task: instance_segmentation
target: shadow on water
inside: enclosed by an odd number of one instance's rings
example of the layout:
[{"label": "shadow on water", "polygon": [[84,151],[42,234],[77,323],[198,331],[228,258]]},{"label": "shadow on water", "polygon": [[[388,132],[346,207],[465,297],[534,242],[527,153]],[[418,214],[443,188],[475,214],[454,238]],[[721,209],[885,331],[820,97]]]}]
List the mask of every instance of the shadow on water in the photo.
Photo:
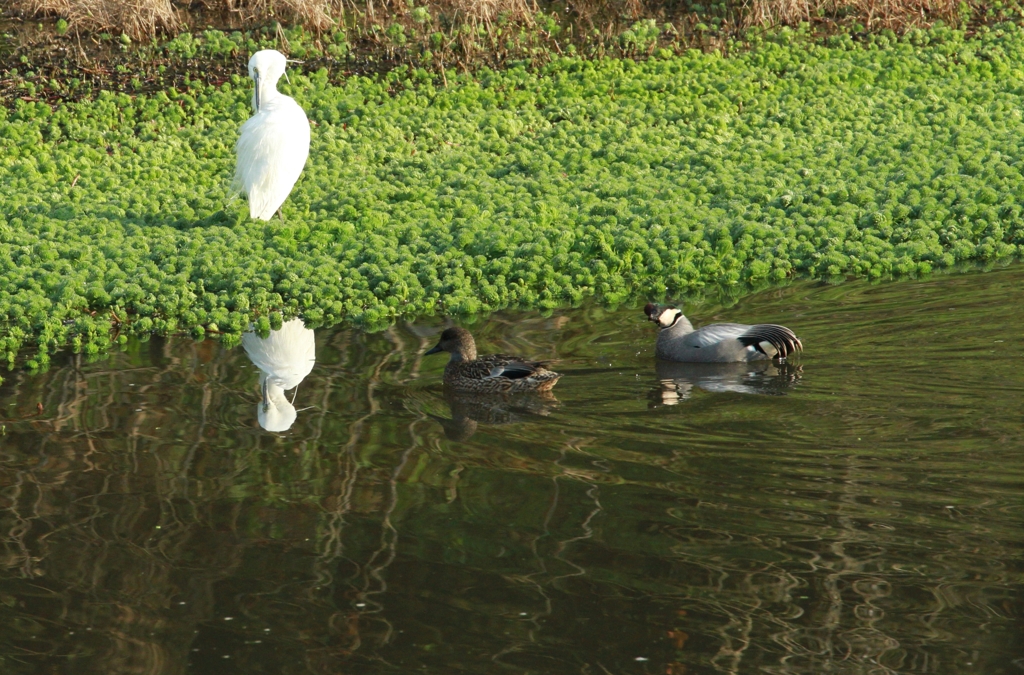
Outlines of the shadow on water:
[{"label": "shadow on water", "polygon": [[[421,356],[436,340],[437,325],[404,325],[373,335],[343,329],[317,330],[312,345],[300,328],[282,351],[279,335],[228,351],[216,343],[153,339],[94,363],[65,354],[44,374],[10,373],[0,392],[0,672],[204,673],[712,673],[1016,673],[1024,663],[1020,639],[1024,495],[1022,338],[1024,267],[877,286],[800,284],[751,296],[728,308],[701,305],[687,311],[696,325],[721,320],[777,322],[795,328],[807,348],[801,360],[785,365],[702,367],[654,363],[653,329],[639,310],[575,309],[549,315],[498,314],[472,327],[482,349],[556,360],[564,376],[550,397],[482,399],[452,396],[438,386],[445,358]],[[266,430],[271,403],[284,415]]]}]

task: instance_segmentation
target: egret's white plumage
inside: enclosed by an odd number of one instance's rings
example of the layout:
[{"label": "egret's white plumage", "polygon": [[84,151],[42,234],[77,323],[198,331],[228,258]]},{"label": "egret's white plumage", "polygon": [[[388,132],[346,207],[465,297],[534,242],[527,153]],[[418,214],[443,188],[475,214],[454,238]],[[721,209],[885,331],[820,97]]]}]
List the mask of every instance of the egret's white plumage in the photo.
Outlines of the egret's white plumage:
[{"label": "egret's white plumage", "polygon": [[292,403],[285,397],[284,392],[294,388],[309,374],[315,363],[314,331],[305,327],[301,319],[296,318],[282,324],[281,328],[271,332],[267,338],[262,338],[254,332],[247,332],[242,334],[242,345],[253,364],[261,371],[260,380],[261,400],[257,408],[257,415],[260,426],[268,431],[279,432],[289,430],[298,415]]},{"label": "egret's white plumage", "polygon": [[277,91],[277,83],[285,72],[287,61],[283,54],[275,50],[262,50],[252,56],[248,65],[249,74],[255,84],[252,102],[254,115],[242,125],[236,147],[237,160],[235,175],[235,186],[247,194],[251,218],[269,220],[288,197],[304,166],[308,156],[310,140],[310,126],[304,111],[292,98]]}]

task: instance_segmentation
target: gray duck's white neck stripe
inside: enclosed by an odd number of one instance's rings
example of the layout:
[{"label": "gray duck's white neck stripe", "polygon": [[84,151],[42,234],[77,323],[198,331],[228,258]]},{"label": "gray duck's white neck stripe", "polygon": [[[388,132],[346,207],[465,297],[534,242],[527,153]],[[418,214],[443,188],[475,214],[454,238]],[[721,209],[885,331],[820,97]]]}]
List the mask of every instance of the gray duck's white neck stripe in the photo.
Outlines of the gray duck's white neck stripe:
[{"label": "gray duck's white neck stripe", "polygon": [[676,315],[671,324],[660,326],[661,330],[666,330],[675,327],[678,322],[685,316],[681,311],[677,311]]}]

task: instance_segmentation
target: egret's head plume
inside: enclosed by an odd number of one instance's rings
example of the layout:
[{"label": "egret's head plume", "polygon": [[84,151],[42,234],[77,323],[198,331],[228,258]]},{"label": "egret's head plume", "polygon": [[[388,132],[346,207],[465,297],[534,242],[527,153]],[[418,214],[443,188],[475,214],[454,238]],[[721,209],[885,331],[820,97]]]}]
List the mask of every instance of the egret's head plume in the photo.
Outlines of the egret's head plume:
[{"label": "egret's head plume", "polygon": [[248,71],[251,78],[258,72],[262,80],[275,80],[280,78],[285,72],[287,65],[287,60],[284,55],[276,50],[269,49],[259,51],[253,54],[248,63]]}]

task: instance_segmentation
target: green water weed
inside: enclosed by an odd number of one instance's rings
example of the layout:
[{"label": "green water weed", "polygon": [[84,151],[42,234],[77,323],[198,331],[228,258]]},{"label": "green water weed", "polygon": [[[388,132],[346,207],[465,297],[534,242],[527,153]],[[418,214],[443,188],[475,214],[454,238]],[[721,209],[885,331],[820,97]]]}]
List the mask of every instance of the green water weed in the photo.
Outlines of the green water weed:
[{"label": "green water weed", "polygon": [[296,97],[314,123],[310,161],[284,208],[285,221],[255,222],[228,192],[238,127],[249,116],[250,85],[241,73],[227,82],[143,95],[103,92],[93,100],[58,105],[21,100],[0,115],[0,352],[10,364],[25,343],[35,344],[34,365],[45,368],[49,353],[65,344],[92,356],[127,334],[190,332],[197,337],[236,336],[254,320],[262,331],[295,314],[314,325],[344,321],[375,329],[406,315],[479,313],[513,305],[545,309],[594,297],[610,304],[699,292],[708,285],[764,286],[798,275],[828,279],[916,275],[969,262],[1006,259],[1024,252],[1024,124],[1022,117],[1024,31],[1008,24],[970,38],[944,27],[888,42],[821,46],[765,38],[750,51],[727,58],[695,51],[646,61],[561,58],[539,69],[449,73],[444,87],[428,71],[403,66],[377,78],[353,77],[338,87],[323,69],[303,74],[296,69],[281,89]]}]

